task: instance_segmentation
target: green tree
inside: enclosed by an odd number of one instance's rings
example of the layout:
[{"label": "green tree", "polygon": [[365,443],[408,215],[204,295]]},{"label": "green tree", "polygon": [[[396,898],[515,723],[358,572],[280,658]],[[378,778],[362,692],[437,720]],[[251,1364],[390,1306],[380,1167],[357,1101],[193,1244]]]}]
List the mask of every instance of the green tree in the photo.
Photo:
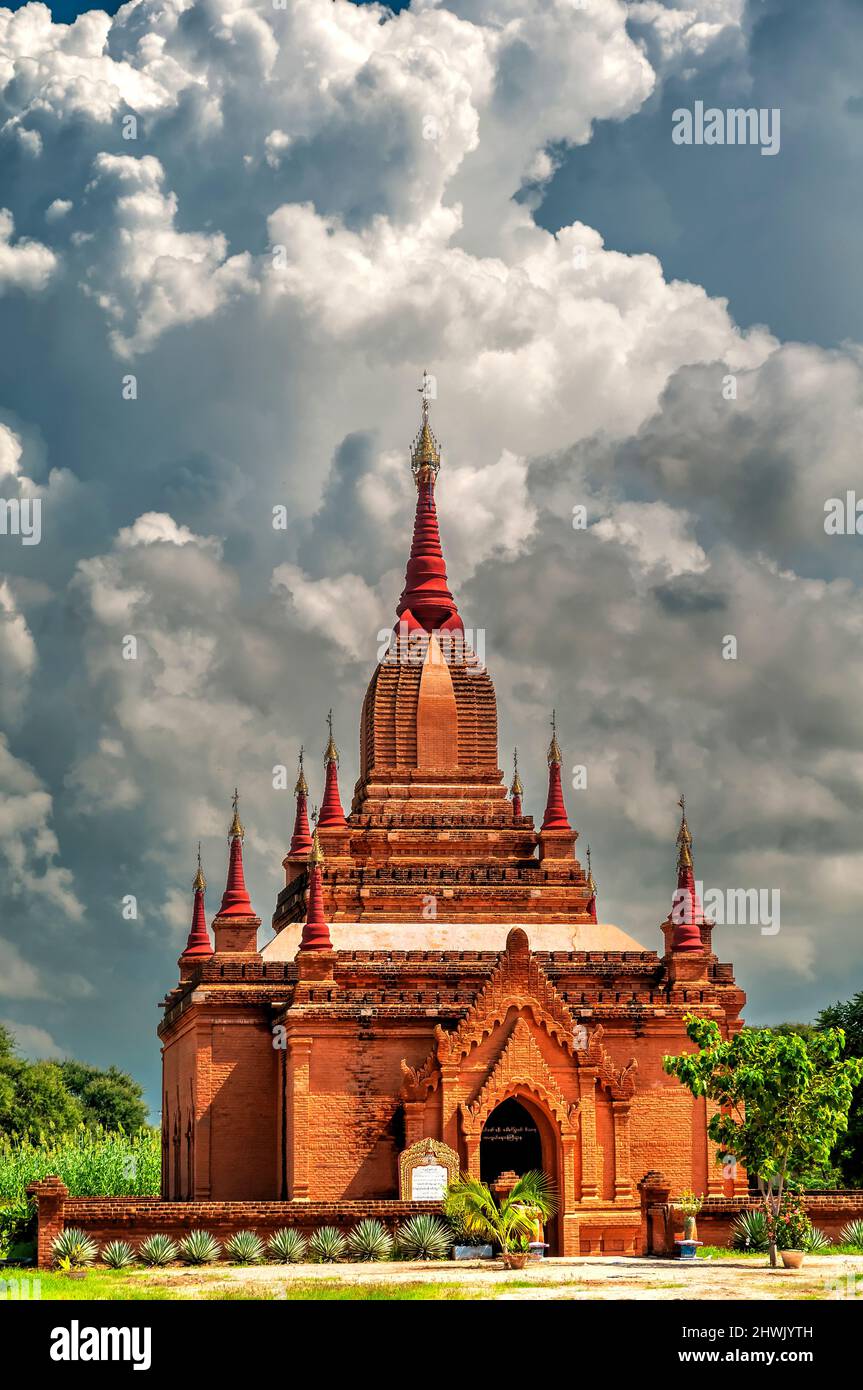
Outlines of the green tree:
[{"label": "green tree", "polygon": [[105,1070],[67,1058],[60,1065],[67,1090],[81,1103],[85,1123],[90,1127],[100,1126],[110,1131],[122,1129],[130,1134],[145,1126],[148,1120],[148,1110],[143,1098],[143,1088],[127,1074],[112,1066]]},{"label": "green tree", "polygon": [[[840,1135],[833,1158],[841,1174],[843,1182],[852,1187],[863,1187],[863,1084],[857,1084],[849,1113],[847,1131]],[[816,1026],[819,1030],[840,1028],[845,1034],[844,1056],[849,1057],[863,1058],[863,990],[846,1002],[839,1002],[820,1011],[816,1020]]]},{"label": "green tree", "polygon": [[687,1035],[699,1051],[663,1058],[664,1071],[678,1079],[695,1097],[706,1096],[722,1108],[709,1120],[708,1135],[718,1146],[720,1159],[732,1154],[758,1182],[771,1230],[770,1265],[776,1266],[775,1226],[787,1180],[803,1181],[827,1168],[838,1134],[845,1129],[855,1086],[863,1079],[863,1059],[842,1056],[846,1038],[841,1029],[826,1029],[808,1037],[765,1029],[746,1029],[725,1041],[716,1022],[690,1014],[684,1019]]}]

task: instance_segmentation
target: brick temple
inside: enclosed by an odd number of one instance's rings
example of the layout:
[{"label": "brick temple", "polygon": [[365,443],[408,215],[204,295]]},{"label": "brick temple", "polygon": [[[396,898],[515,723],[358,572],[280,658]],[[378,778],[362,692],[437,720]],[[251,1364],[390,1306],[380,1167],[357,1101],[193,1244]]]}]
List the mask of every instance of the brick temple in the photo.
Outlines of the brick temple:
[{"label": "brick temple", "polygon": [[548,750],[548,796],[540,825],[524,811],[517,767],[509,788],[500,764],[494,682],[471,648],[447,579],[435,505],[440,458],[424,393],[422,422],[410,455],[418,494],[414,534],[390,649],[372,674],[360,716],[360,775],[346,816],[339,784],[339,754],[329,728],[320,811],[313,831],[302,759],[296,789],[296,817],[268,942],[264,947],[243,875],[243,831],[235,796],[226,889],[208,931],[201,868],[195,880],[192,926],[159,1031],[163,1046],[163,1200],[196,1202],[285,1202],[287,1211],[346,1204],[384,1211],[399,1197],[399,1155],[419,1141],[433,1140],[456,1152],[461,1168],[490,1182],[540,1166],[557,1185],[561,1210],[547,1234],[553,1252],[643,1251],[648,1243],[645,1212],[658,1191],[732,1196],[707,1136],[707,1108],[662,1071],[662,1056],[689,1048],[682,1019],[690,1009],[717,1019],[724,1037],[740,1028],[744,995],[712,950],[712,928],[696,896],[690,833],[682,805],[676,892],[669,883],[669,911],[647,946],[597,919],[597,889],[589,865],[580,863],[565,801],[556,726]]}]

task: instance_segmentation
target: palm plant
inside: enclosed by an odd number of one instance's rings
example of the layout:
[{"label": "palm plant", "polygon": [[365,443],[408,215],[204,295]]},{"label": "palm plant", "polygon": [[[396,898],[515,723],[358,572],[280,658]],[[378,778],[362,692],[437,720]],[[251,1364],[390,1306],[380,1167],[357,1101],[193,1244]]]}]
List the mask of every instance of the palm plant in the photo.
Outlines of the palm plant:
[{"label": "palm plant", "polygon": [[214,1262],[218,1257],[221,1251],[220,1243],[211,1233],[201,1230],[194,1230],[181,1241],[179,1247],[180,1256],[185,1263],[196,1265],[208,1264]]},{"label": "palm plant", "polygon": [[344,1259],[347,1252],[347,1243],[342,1233],[336,1227],[322,1227],[314,1232],[309,1242],[308,1251],[311,1260],[316,1263],[327,1262],[336,1262]]},{"label": "palm plant", "polygon": [[823,1253],[831,1249],[833,1243],[830,1237],[820,1228],[810,1226],[808,1231],[804,1238],[803,1247],[805,1252],[816,1254]]},{"label": "palm plant", "polygon": [[122,1240],[115,1240],[108,1243],[102,1251],[101,1257],[104,1264],[112,1269],[119,1270],[131,1267],[135,1262],[135,1254],[130,1244]]},{"label": "palm plant", "polygon": [[57,1266],[67,1271],[85,1269],[94,1263],[98,1253],[98,1246],[84,1231],[77,1228],[70,1227],[63,1230],[55,1239],[52,1245],[52,1253]]},{"label": "palm plant", "polygon": [[264,1243],[254,1231],[245,1230],[236,1233],[229,1238],[225,1247],[227,1255],[232,1262],[239,1264],[254,1264],[259,1263],[263,1260],[265,1251]]},{"label": "palm plant", "polygon": [[358,1224],[348,1237],[348,1246],[351,1256],[358,1261],[375,1261],[389,1259],[393,1245],[393,1240],[381,1222],[375,1219],[365,1219]]},{"label": "palm plant", "polygon": [[857,1219],[849,1222],[842,1228],[839,1238],[839,1243],[863,1249],[863,1220]]},{"label": "palm plant", "polygon": [[302,1262],[307,1252],[307,1241],[301,1232],[295,1228],[282,1228],[274,1232],[267,1245],[267,1252],[280,1263],[298,1263]]},{"label": "palm plant", "polygon": [[557,1198],[553,1184],[546,1174],[538,1170],[532,1170],[522,1175],[510,1191],[498,1202],[487,1185],[474,1176],[464,1175],[448,1188],[444,1206],[445,1214],[454,1218],[469,1235],[496,1243],[505,1255],[524,1249],[537,1232],[539,1223],[547,1221],[557,1209]]},{"label": "palm plant", "polygon": [[145,1265],[153,1267],[164,1267],[177,1259],[179,1252],[176,1244],[167,1234],[157,1233],[146,1238],[141,1244],[139,1250],[139,1257]]},{"label": "palm plant", "polygon": [[410,1260],[433,1260],[445,1258],[452,1242],[452,1233],[448,1226],[438,1217],[429,1213],[422,1213],[410,1218],[399,1228],[396,1239],[397,1252]]}]

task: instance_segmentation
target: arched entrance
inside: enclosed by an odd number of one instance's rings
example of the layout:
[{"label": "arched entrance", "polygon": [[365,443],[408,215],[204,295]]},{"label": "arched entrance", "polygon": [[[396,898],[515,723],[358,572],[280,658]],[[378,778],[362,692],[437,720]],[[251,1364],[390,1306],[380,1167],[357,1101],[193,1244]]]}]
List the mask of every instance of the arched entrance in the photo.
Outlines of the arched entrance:
[{"label": "arched entrance", "polygon": [[510,1097],[499,1104],[490,1114],[483,1128],[480,1143],[480,1178],[487,1183],[493,1182],[504,1172],[512,1171],[519,1175],[530,1170],[543,1168],[542,1140],[539,1129],[533,1117],[516,1097]]}]

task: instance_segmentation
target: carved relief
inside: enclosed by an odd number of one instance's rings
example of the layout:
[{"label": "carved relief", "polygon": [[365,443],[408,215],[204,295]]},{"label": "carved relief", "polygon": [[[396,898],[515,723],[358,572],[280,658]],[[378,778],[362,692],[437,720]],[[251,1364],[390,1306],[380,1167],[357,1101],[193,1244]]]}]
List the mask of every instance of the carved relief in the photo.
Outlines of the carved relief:
[{"label": "carved relief", "polygon": [[478,1135],[492,1110],[505,1099],[518,1093],[531,1093],[555,1116],[563,1135],[577,1134],[580,1103],[568,1104],[537,1045],[525,1018],[518,1018],[506,1044],[474,1102],[460,1106],[465,1135]]}]

